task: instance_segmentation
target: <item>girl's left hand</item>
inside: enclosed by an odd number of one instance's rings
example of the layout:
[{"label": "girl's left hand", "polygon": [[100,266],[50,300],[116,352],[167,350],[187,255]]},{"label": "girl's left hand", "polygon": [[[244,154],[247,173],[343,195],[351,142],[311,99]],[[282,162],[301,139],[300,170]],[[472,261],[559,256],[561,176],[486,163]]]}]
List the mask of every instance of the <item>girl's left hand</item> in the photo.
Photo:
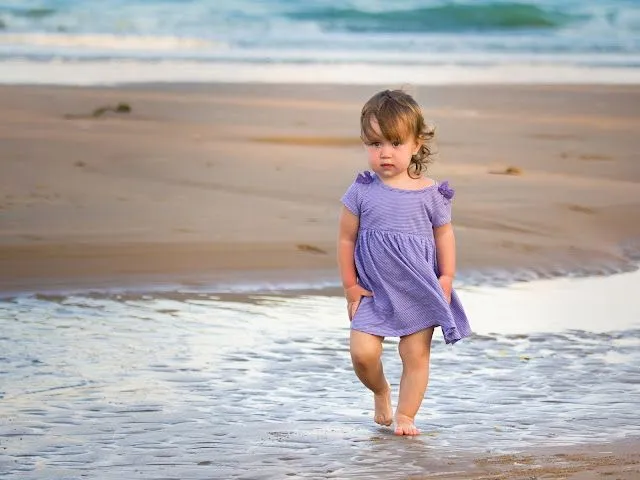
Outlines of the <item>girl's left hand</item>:
[{"label": "girl's left hand", "polygon": [[449,304],[451,303],[452,287],[453,280],[451,277],[447,276],[440,276],[438,280],[443,291],[446,299]]},{"label": "girl's left hand", "polygon": [[373,296],[373,293],[365,289],[358,284],[356,284],[346,289],[345,290],[345,295],[348,303],[347,308],[349,319],[351,321],[357,310],[363,296]]},{"label": "girl's left hand", "polygon": [[353,318],[359,306],[360,302],[360,300],[352,302],[351,302],[347,304],[348,317],[350,321],[354,319]]}]

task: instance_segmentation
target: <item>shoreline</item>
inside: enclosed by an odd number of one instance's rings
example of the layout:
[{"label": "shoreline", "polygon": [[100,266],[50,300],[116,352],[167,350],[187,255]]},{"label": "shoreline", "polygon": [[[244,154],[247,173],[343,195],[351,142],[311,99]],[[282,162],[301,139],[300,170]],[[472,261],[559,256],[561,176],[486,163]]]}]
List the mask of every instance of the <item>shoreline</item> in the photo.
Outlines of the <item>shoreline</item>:
[{"label": "shoreline", "polygon": [[[215,294],[241,294],[316,295],[343,296],[336,267],[332,268],[327,253],[306,252],[297,246],[281,245],[129,244],[91,245],[53,244],[49,245],[0,245],[0,272],[18,272],[9,276],[0,274],[0,299],[24,295],[97,294],[123,293],[128,294],[160,294],[174,292],[199,292]],[[610,259],[585,264],[565,258],[563,263],[548,261],[527,267],[520,265],[476,265],[458,270],[456,277],[456,288],[483,286],[508,286],[517,283],[559,278],[580,278],[613,275],[638,270],[638,256],[627,256],[615,261]]]},{"label": "shoreline", "polygon": [[381,68],[380,64],[356,58],[328,61],[320,59],[310,61],[306,56],[285,61],[258,59],[195,59],[183,58],[163,59],[161,55],[155,58],[116,58],[92,59],[54,58],[44,60],[5,58],[0,63],[6,72],[0,78],[0,85],[43,85],[121,86],[127,83],[144,85],[152,83],[251,84],[281,85],[290,82],[299,85],[366,85],[406,83],[409,78],[414,85],[434,87],[452,85],[464,86],[489,85],[564,85],[587,86],[597,85],[632,86],[640,83],[640,72],[633,58],[629,58],[629,63],[623,62],[588,64],[588,56],[549,60],[521,57],[476,63],[473,58],[451,59],[451,52],[441,57],[433,57],[424,64],[424,55],[397,63],[397,52],[388,60],[395,68]]},{"label": "shoreline", "polygon": [[[145,285],[240,285],[248,283],[338,284],[335,250],[339,199],[358,172],[367,168],[356,136],[359,107],[379,87],[347,85],[257,84],[140,84],[115,87],[60,87],[0,86],[0,139],[3,143],[0,177],[0,293],[85,288],[94,289]],[[500,283],[539,278],[609,274],[634,269],[640,256],[640,166],[637,161],[640,95],[639,85],[530,85],[426,87],[405,86],[423,106],[427,118],[437,125],[436,160],[428,173],[436,179],[448,179],[457,191],[454,208],[459,278],[470,283]],[[91,112],[121,102],[131,106],[127,114],[110,111],[97,117]]]},{"label": "shoreline", "polygon": [[627,438],[604,444],[599,442],[539,448],[527,448],[518,450],[514,453],[490,455],[474,458],[472,467],[460,477],[458,471],[449,475],[445,473],[420,478],[483,478],[515,480],[543,477],[548,478],[577,478],[588,480],[611,476],[623,480],[634,480],[640,473],[640,452],[639,448],[640,438]]}]

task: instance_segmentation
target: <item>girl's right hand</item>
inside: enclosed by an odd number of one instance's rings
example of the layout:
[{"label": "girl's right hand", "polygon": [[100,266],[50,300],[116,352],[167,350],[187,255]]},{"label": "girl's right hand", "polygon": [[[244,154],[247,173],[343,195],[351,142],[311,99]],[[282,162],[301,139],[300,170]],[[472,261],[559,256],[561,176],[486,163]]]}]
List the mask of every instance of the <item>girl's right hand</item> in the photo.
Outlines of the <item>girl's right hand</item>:
[{"label": "girl's right hand", "polygon": [[353,318],[359,306],[362,297],[365,296],[369,297],[374,296],[372,292],[365,289],[358,284],[357,284],[345,289],[345,294],[347,301],[347,309],[350,322]]}]

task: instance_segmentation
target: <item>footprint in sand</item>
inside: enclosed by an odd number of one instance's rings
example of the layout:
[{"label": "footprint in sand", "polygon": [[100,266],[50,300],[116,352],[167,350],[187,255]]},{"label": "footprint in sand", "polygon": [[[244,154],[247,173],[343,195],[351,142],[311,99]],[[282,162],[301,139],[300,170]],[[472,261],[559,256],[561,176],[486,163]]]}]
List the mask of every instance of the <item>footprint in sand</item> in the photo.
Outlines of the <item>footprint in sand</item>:
[{"label": "footprint in sand", "polygon": [[565,207],[572,211],[573,211],[586,214],[595,214],[596,212],[593,208],[575,204],[569,204],[565,205]]},{"label": "footprint in sand", "polygon": [[488,173],[493,174],[508,175],[517,176],[522,175],[523,171],[521,168],[514,166],[507,166],[505,167],[496,167],[488,169]]},{"label": "footprint in sand", "polygon": [[564,159],[573,158],[578,158],[579,160],[590,161],[610,161],[615,159],[612,156],[597,154],[572,154],[572,153],[564,151],[560,153],[560,157]]},{"label": "footprint in sand", "polygon": [[582,160],[591,161],[608,161],[613,160],[613,157],[607,156],[608,155],[588,154],[583,154],[578,157],[578,158]]},{"label": "footprint in sand", "polygon": [[307,244],[298,244],[297,247],[298,250],[311,253],[322,254],[327,254],[327,251],[320,248],[316,246]]}]

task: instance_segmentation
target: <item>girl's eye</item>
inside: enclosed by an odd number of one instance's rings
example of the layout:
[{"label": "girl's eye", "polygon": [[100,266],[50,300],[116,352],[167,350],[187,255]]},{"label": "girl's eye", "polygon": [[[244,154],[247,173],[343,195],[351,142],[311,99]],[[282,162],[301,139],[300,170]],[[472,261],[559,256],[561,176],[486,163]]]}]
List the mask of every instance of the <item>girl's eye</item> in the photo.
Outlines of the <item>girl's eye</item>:
[{"label": "girl's eye", "polygon": [[374,147],[379,148],[381,144],[380,142],[371,142],[370,145]]},{"label": "girl's eye", "polygon": [[392,143],[393,147],[397,147],[401,145],[401,142],[395,141]]}]

